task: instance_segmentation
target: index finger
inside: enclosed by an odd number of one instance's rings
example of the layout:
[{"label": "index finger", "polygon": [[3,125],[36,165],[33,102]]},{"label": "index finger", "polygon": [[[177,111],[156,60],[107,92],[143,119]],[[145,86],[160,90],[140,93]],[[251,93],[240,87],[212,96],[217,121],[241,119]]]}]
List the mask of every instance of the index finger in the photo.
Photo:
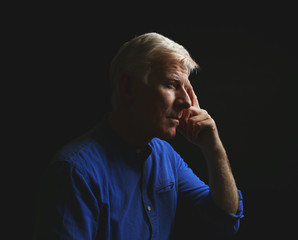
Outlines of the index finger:
[{"label": "index finger", "polygon": [[192,85],[190,85],[188,90],[188,94],[192,103],[192,106],[196,107],[200,109],[200,107],[198,99],[193,89]]}]

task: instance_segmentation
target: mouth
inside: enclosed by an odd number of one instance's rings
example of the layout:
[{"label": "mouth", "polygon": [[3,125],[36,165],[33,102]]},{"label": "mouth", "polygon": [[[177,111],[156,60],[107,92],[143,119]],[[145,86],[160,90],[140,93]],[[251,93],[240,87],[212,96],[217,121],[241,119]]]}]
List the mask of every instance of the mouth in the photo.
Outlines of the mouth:
[{"label": "mouth", "polygon": [[180,120],[180,118],[178,117],[168,117],[169,119]]},{"label": "mouth", "polygon": [[180,120],[182,116],[182,113],[181,113],[177,115],[170,115],[168,118],[175,120],[181,121]]},{"label": "mouth", "polygon": [[168,119],[169,119],[173,122],[174,122],[178,125],[179,125],[181,117],[177,116],[169,116]]}]

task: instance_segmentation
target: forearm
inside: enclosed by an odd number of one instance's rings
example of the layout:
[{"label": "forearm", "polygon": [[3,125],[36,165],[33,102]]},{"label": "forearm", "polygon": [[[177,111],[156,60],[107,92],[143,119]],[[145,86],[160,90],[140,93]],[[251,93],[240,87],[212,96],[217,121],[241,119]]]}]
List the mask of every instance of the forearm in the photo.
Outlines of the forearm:
[{"label": "forearm", "polygon": [[228,213],[236,213],[238,209],[239,198],[235,180],[234,180],[226,153],[218,134],[217,128],[215,122],[206,110],[200,108],[198,100],[191,86],[188,93],[192,103],[191,107],[184,111],[181,121],[180,128],[181,133],[191,142],[198,146],[202,149],[206,159],[208,168],[209,185],[212,197],[215,204]]},{"label": "forearm", "polygon": [[238,209],[238,204],[239,200],[238,193],[236,185],[230,166],[226,152],[224,148],[220,142],[217,147],[211,150],[203,149],[203,152],[206,159],[208,171],[208,179],[211,195],[213,200],[218,207],[225,211],[229,213],[236,213]]}]

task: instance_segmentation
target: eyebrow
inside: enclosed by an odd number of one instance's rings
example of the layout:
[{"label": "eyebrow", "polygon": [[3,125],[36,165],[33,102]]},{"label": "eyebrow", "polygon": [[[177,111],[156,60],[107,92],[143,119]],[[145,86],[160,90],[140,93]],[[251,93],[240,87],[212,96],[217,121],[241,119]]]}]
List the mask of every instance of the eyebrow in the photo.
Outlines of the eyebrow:
[{"label": "eyebrow", "polygon": [[[168,76],[167,81],[173,81],[181,83],[183,82],[178,78],[176,77],[171,76],[173,77],[169,77]],[[188,81],[186,85],[185,83],[185,88],[186,90],[190,88],[191,85]]]},{"label": "eyebrow", "polygon": [[182,81],[178,78],[174,77],[171,77],[167,79],[173,81],[181,82]]}]

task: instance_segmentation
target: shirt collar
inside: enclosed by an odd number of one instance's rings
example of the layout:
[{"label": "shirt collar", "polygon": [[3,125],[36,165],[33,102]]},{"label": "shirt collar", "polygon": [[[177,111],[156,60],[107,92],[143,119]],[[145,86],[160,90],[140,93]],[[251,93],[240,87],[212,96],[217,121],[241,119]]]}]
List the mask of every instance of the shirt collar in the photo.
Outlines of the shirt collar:
[{"label": "shirt collar", "polygon": [[112,128],[108,122],[108,118],[109,114],[105,115],[103,119],[92,131],[92,137],[102,145],[110,150],[119,152],[121,155],[126,156],[127,161],[132,161],[136,160],[140,163],[144,163],[148,158],[152,152],[152,148],[151,148],[148,143],[144,148],[140,148],[136,146],[129,144],[122,139]]}]

